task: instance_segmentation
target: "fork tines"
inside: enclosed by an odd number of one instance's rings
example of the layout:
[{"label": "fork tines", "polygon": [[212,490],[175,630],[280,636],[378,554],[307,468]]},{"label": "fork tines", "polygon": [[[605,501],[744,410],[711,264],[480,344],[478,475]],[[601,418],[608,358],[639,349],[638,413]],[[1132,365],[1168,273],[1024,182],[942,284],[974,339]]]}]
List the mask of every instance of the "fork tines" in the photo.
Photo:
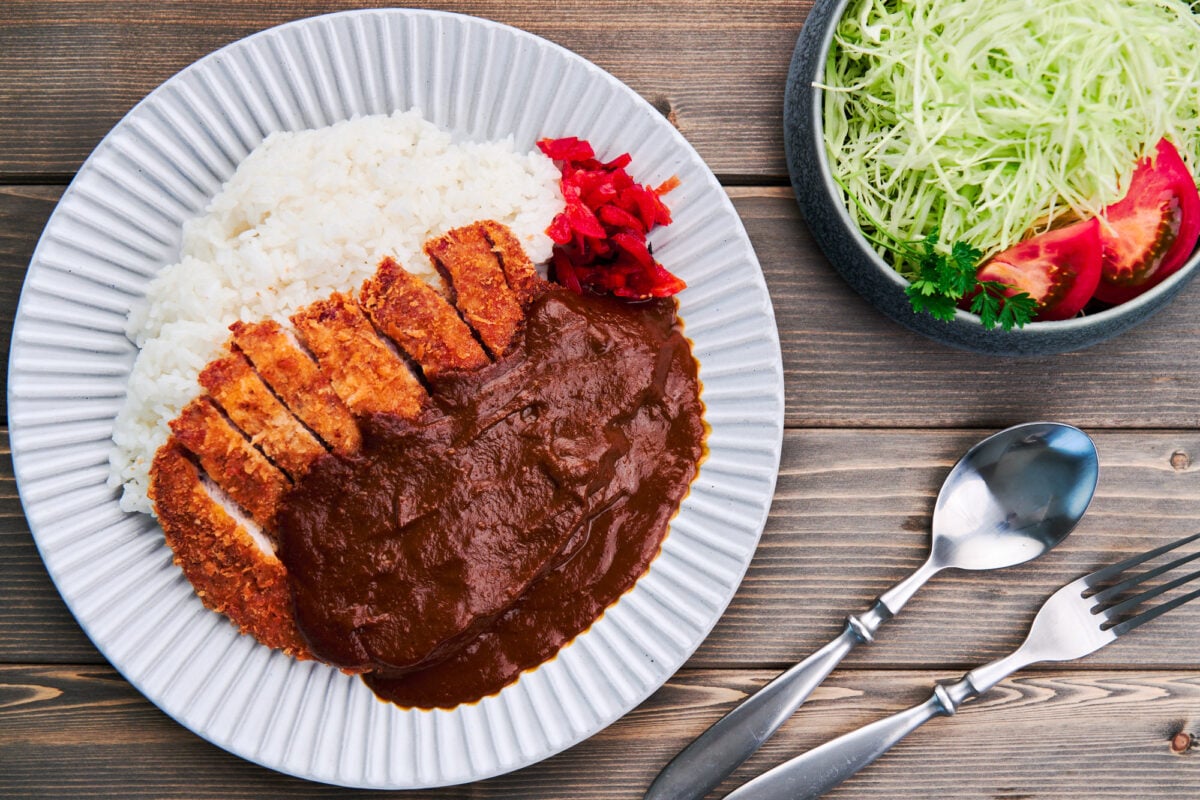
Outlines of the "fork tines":
[{"label": "fork tines", "polygon": [[[1169,562],[1128,577],[1124,573],[1160,556],[1200,540],[1200,532],[1110,566],[1101,569],[1085,577],[1082,582],[1093,593],[1089,596],[1094,602],[1091,613],[1104,615],[1106,621],[1100,626],[1116,636],[1121,636],[1134,628],[1200,596],[1200,588],[1174,597],[1157,605],[1134,614],[1144,603],[1200,579],[1200,570],[1167,580],[1126,599],[1120,599],[1132,589],[1173,571],[1186,564],[1200,559],[1200,548]],[[1121,579],[1116,584],[1103,586],[1113,579]]]}]

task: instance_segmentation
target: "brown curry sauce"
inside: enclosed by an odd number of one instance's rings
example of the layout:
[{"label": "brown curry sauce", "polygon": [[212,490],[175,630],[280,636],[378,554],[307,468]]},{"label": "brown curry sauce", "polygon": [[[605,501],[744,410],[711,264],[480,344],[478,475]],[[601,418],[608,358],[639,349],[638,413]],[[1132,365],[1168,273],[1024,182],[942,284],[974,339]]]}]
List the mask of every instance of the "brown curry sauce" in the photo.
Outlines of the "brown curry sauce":
[{"label": "brown curry sauce", "polygon": [[451,707],[493,694],[554,654],[591,624],[647,570],[698,467],[705,433],[696,364],[678,324],[673,299],[634,304],[550,288],[530,306],[524,332],[513,352],[482,370],[441,377],[432,388],[432,405],[414,421],[379,413],[364,419],[362,451],[350,456],[324,455],[285,498],[276,521],[300,630],[317,658],[360,673],[378,696],[406,707]]}]

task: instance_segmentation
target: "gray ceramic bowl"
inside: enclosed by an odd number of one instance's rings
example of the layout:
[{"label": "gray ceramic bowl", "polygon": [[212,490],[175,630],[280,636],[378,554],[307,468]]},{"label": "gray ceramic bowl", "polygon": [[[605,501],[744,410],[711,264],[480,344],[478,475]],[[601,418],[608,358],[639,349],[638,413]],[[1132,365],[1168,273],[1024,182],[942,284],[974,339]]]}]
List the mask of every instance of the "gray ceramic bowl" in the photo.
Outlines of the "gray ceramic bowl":
[{"label": "gray ceramic bowl", "polygon": [[1010,331],[984,329],[975,315],[959,310],[953,320],[946,322],[912,311],[904,291],[907,281],[886,264],[864,239],[848,215],[838,188],[832,179],[823,141],[822,118],[823,93],[812,84],[822,78],[833,32],[849,0],[816,0],[796,45],[790,67],[785,95],[784,116],[786,154],[791,180],[799,206],[818,245],[842,277],[870,303],[902,325],[945,344],[972,351],[998,355],[1043,355],[1085,348],[1112,337],[1145,320],[1168,303],[1197,272],[1200,253],[1195,254],[1182,268],[1156,287],[1126,303],[1102,311],[1064,321],[1032,323]]}]

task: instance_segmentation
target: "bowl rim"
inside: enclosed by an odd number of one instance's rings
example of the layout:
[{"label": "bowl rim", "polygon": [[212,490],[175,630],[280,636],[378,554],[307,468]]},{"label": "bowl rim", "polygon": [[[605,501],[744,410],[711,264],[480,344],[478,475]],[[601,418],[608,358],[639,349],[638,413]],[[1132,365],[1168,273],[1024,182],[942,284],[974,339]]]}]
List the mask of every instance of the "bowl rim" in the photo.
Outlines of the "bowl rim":
[{"label": "bowl rim", "polygon": [[[833,200],[838,219],[846,229],[854,233],[853,244],[901,292],[911,283],[880,256],[851,217],[841,188],[833,179],[824,137],[824,104],[825,90],[819,81],[827,62],[834,34],[851,0],[816,0],[804,25],[820,11],[832,6],[822,24],[817,57],[813,59],[815,73],[806,77],[810,79],[813,124],[809,134],[814,137],[816,158],[824,189]],[[1191,279],[1200,261],[1200,242],[1189,258],[1169,276],[1134,298],[1090,314],[1081,314],[1065,320],[1035,321],[1004,332],[1013,335],[1043,331],[1049,333],[1087,330],[1133,316],[1148,315],[1157,305],[1169,302],[1181,284]],[[985,329],[979,316],[957,307],[953,322],[971,326],[989,332],[996,329]]]}]

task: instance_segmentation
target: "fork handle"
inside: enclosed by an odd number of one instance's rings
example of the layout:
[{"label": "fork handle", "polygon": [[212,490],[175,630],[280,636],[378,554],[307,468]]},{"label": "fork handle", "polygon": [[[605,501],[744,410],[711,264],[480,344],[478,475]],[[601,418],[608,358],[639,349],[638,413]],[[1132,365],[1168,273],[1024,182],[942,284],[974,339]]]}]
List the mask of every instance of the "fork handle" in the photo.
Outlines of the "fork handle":
[{"label": "fork handle", "polygon": [[865,726],[821,745],[766,772],[726,796],[725,800],[808,800],[819,797],[876,760],[910,733],[934,717],[953,715],[962,704],[987,692],[1003,678],[1039,660],[1023,646],[1010,654],[973,670],[954,683],[936,685],[931,696],[923,703]]},{"label": "fork handle", "polygon": [[727,796],[724,800],[808,800],[819,797],[877,759],[914,730],[935,716],[952,715],[962,702],[979,694],[966,678],[954,684],[936,686],[930,698],[923,703],[865,726],[821,745],[768,771],[745,784]]}]

